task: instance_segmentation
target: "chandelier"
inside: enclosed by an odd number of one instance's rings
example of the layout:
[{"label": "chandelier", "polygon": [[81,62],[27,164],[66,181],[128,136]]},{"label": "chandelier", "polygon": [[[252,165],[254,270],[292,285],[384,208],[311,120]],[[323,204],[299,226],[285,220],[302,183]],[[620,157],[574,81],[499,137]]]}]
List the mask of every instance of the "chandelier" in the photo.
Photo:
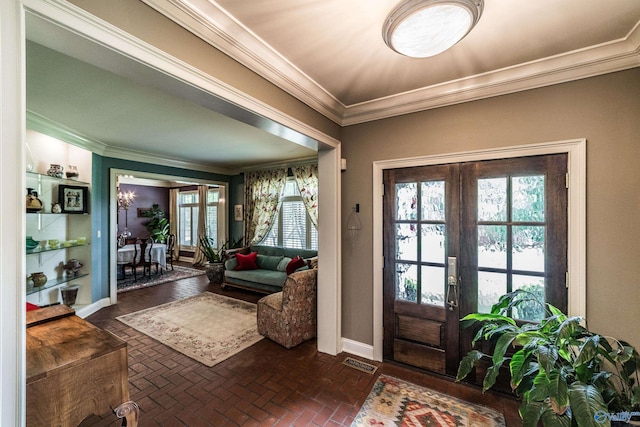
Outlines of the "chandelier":
[{"label": "chandelier", "polygon": [[124,192],[118,191],[117,196],[118,209],[123,209],[128,210],[131,205],[132,205],[135,198],[135,193],[133,193],[133,191]]}]

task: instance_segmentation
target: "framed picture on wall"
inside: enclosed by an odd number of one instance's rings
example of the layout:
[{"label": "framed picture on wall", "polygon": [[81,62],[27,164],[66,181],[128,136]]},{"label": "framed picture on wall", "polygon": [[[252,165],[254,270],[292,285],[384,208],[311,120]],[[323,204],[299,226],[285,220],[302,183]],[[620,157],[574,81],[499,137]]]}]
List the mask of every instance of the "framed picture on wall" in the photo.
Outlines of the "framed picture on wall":
[{"label": "framed picture on wall", "polygon": [[89,205],[88,190],[86,187],[76,186],[59,185],[58,190],[58,199],[63,213],[76,213],[81,214],[89,212]]},{"label": "framed picture on wall", "polygon": [[234,220],[237,221],[243,221],[243,205],[241,204],[237,204],[239,205],[234,205]]},{"label": "framed picture on wall", "polygon": [[152,208],[137,208],[137,217],[141,218],[142,217],[148,217],[148,215],[152,210]]}]

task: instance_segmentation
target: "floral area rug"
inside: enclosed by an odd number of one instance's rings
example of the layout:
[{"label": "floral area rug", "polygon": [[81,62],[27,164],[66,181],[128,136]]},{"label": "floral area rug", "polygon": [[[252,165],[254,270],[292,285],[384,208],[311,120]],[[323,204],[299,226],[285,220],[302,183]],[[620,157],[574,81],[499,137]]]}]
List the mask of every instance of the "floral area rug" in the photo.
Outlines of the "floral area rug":
[{"label": "floral area rug", "polygon": [[[205,271],[197,269],[179,266],[174,266],[174,271],[170,268],[162,273],[164,274],[153,274],[150,276],[143,276],[141,267],[137,272],[137,281],[134,281],[134,278],[129,269],[127,269],[127,273],[125,279],[117,280],[117,293],[119,293],[146,287],[154,286],[172,281],[193,277],[205,274]],[[155,272],[155,268],[152,268],[152,272]]]},{"label": "floral area rug", "polygon": [[499,413],[491,409],[469,403],[390,376],[381,375],[367,398],[352,424],[352,427],[388,427],[392,426],[411,427],[424,427],[428,426],[449,427],[492,427],[505,426],[504,417]]},{"label": "floral area rug", "polygon": [[208,292],[198,295],[118,317],[118,320],[205,365],[211,367],[263,339],[257,332],[256,305],[243,301]]}]

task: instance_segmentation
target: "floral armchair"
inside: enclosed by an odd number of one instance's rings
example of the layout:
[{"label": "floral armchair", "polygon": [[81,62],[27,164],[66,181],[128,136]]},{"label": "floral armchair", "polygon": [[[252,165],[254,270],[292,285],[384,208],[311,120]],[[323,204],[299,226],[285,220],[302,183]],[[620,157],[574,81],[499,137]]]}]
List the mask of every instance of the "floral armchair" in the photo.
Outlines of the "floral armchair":
[{"label": "floral armchair", "polygon": [[288,349],[298,345],[316,336],[317,324],[317,299],[316,295],[317,269],[310,269],[290,274],[285,281],[282,291],[264,297],[257,302],[257,319],[258,333],[280,344]]}]

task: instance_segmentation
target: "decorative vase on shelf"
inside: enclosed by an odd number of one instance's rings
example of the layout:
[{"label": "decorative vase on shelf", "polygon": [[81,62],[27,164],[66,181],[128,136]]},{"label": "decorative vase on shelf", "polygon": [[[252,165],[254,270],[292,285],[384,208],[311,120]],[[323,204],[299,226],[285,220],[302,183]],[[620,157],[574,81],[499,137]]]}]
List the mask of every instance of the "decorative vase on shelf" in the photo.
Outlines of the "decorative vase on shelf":
[{"label": "decorative vase on shelf", "polygon": [[37,192],[32,188],[27,188],[26,203],[26,208],[27,212],[32,213],[38,212],[43,209],[43,205],[42,201],[38,197]]},{"label": "decorative vase on shelf", "polygon": [[66,173],[66,177],[69,179],[77,179],[79,174],[78,173],[77,166],[71,165],[69,165]]},{"label": "decorative vase on shelf", "polygon": [[83,267],[83,265],[79,260],[75,259],[70,259],[63,267],[66,273],[67,277],[75,277],[79,274],[79,270]]},{"label": "decorative vase on shelf", "polygon": [[36,241],[31,237],[33,236],[26,236],[26,249],[28,250],[32,250],[39,246],[39,243],[41,242]]},{"label": "decorative vase on shelf", "polygon": [[61,288],[61,292],[63,304],[70,307],[76,303],[77,295],[79,290],[79,286],[75,285],[72,285]]},{"label": "decorative vase on shelf", "polygon": [[27,278],[32,280],[34,285],[34,287],[40,287],[45,285],[47,281],[48,280],[46,275],[42,272],[34,272]]},{"label": "decorative vase on shelf", "polygon": [[50,176],[58,178],[63,178],[64,176],[63,172],[64,168],[61,165],[57,164],[50,164],[50,167],[47,172],[47,175]]}]

